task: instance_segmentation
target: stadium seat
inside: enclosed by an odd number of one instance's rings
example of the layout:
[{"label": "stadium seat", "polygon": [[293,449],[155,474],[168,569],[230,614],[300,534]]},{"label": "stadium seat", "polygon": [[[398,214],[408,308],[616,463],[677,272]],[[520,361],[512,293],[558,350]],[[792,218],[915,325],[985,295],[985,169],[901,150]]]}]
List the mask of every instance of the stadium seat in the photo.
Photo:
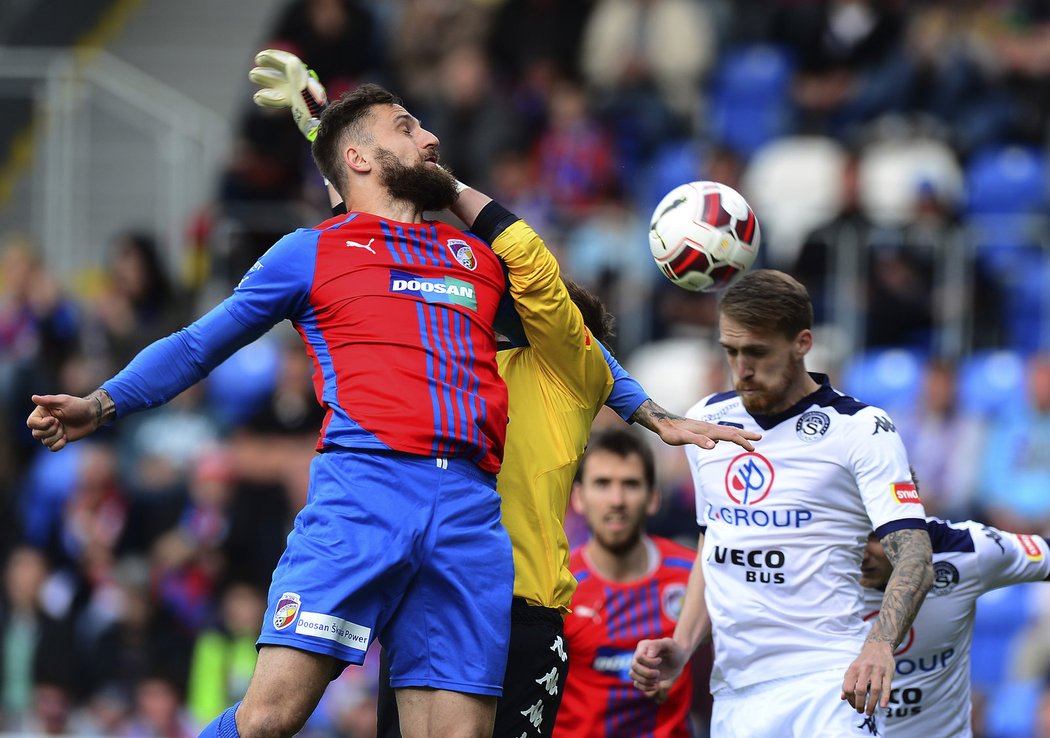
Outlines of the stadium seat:
[{"label": "stadium seat", "polygon": [[980,351],[963,359],[959,366],[958,385],[960,406],[964,411],[984,416],[995,416],[1004,414],[1024,405],[1025,397],[1025,363],[1020,353],[1007,350]]},{"label": "stadium seat", "polygon": [[1035,147],[1003,146],[979,152],[972,157],[966,168],[966,189],[965,212],[969,215],[997,215],[1043,212],[1049,200],[1048,193],[1047,156]]},{"label": "stadium seat", "polygon": [[742,194],[747,197],[761,224],[765,262],[773,267],[789,269],[795,260],[803,239],[813,230],[831,220],[842,208],[842,185],[847,156],[842,145],[833,139],[819,136],[792,136],[779,139],[763,147],[753,155],[743,175]]},{"label": "stadium seat", "polygon": [[985,734],[988,738],[1029,738],[1036,734],[1034,720],[1043,685],[1037,680],[1016,682],[1008,681],[993,689],[990,693],[986,709]]},{"label": "stadium seat", "polygon": [[644,212],[647,216],[664,196],[675,187],[684,183],[704,179],[703,172],[704,165],[701,152],[696,142],[692,139],[678,139],[663,144],[655,153],[650,163],[642,171],[641,199],[644,204]]},{"label": "stadium seat", "polygon": [[224,362],[215,368],[206,380],[206,395],[220,422],[230,428],[249,419],[258,409],[261,403],[274,389],[280,362],[280,349],[279,342],[267,334],[259,339],[237,351]]},{"label": "stadium seat", "polygon": [[792,65],[787,53],[774,46],[758,44],[729,50],[721,56],[720,63],[712,76],[706,116],[712,138],[746,158],[750,156],[762,146],[787,132],[789,121],[788,93],[792,71]]},{"label": "stadium seat", "polygon": [[931,188],[943,200],[954,204],[963,194],[963,172],[952,149],[944,142],[930,137],[901,140],[891,138],[875,142],[865,147],[861,153],[858,176],[859,198],[862,209],[875,224],[893,227],[904,225],[911,220],[918,197],[923,190]]},{"label": "stadium seat", "polygon": [[868,404],[875,405],[890,412],[911,406],[917,400],[922,382],[924,358],[920,352],[898,348],[868,350],[848,360],[843,371],[842,390]]},{"label": "stadium seat", "polygon": [[1033,615],[1032,599],[1030,595],[1032,584],[1022,584],[987,592],[978,599],[971,650],[971,667],[972,683],[989,694],[1004,682],[1013,646],[1019,633],[1028,625]]}]

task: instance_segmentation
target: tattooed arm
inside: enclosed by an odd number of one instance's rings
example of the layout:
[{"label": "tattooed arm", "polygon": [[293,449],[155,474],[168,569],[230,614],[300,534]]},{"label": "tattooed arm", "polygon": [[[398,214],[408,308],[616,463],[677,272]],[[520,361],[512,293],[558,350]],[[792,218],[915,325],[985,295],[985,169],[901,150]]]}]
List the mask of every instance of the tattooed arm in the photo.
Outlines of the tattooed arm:
[{"label": "tattooed arm", "polygon": [[677,446],[693,444],[706,449],[714,448],[716,441],[730,441],[749,451],[754,450],[751,442],[761,439],[761,434],[728,426],[719,425],[687,418],[674,414],[660,406],[651,399],[647,399],[631,416],[630,420],[657,434],[665,444]]},{"label": "tattooed arm", "polygon": [[893,572],[887,584],[879,614],[869,633],[859,656],[850,666],[845,675],[841,698],[847,700],[860,713],[872,714],[877,706],[888,707],[891,683],[895,668],[893,652],[908,632],[923,600],[933,583],[932,550],[928,533],[925,528],[898,530],[885,535],[881,540],[888,559],[893,566]]}]

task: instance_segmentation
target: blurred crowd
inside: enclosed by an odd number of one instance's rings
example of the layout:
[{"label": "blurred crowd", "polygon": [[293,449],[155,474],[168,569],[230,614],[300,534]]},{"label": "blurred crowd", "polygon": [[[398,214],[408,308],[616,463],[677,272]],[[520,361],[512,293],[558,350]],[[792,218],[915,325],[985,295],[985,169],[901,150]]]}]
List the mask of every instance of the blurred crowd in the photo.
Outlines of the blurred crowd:
[{"label": "blurred crowd", "polygon": [[[307,60],[333,97],[365,80],[386,84],[441,140],[441,158],[461,179],[491,194],[537,228],[571,277],[600,293],[619,319],[619,357],[665,406],[682,412],[706,392],[726,389],[727,374],[713,346],[714,296],[681,291],[659,276],[646,249],[649,211],[667,190],[684,181],[713,178],[746,195],[764,226],[761,264],[789,270],[810,287],[817,311],[819,355],[811,368],[828,371],[840,387],[889,410],[909,449],[930,514],[977,519],[1014,531],[1050,535],[1050,324],[1046,154],[1050,117],[1050,2],[991,0],[423,0],[291,0],[258,45],[289,49]],[[10,237],[2,246],[0,310],[0,520],[6,533],[0,540],[0,727],[6,730],[183,738],[240,696],[254,664],[254,641],[270,576],[302,497],[321,415],[298,338],[283,326],[231,358],[203,383],[162,408],[126,419],[89,441],[51,455],[33,443],[24,426],[33,392],[87,394],[142,348],[209,308],[279,236],[327,217],[327,201],[307,146],[286,114],[255,108],[246,82],[234,148],[209,208],[187,226],[186,269],[172,270],[153,234],[115,230],[109,263],[75,288],[57,282],[29,244]],[[975,640],[980,737],[1050,736],[1050,596],[1034,587],[1012,597],[1008,629],[991,614]],[[335,682],[307,733],[358,738],[374,735],[372,662]],[[664,506],[649,531],[695,543],[692,489],[682,453],[659,451]],[[587,532],[570,514],[569,535],[579,544]]]}]

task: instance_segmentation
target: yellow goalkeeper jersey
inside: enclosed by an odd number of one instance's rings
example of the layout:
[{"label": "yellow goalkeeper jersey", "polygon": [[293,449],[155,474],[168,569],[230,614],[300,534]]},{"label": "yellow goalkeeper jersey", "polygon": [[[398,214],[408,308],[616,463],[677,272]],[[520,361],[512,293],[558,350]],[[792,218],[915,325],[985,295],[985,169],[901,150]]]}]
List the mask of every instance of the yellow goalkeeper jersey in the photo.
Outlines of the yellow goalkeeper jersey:
[{"label": "yellow goalkeeper jersey", "polygon": [[502,519],[512,541],[515,571],[514,595],[536,605],[567,611],[577,584],[569,569],[569,546],[563,525],[574,475],[587,443],[593,420],[613,388],[613,376],[600,347],[589,331],[561,279],[557,262],[536,233],[520,219],[501,233],[492,243],[492,249],[507,265],[510,290],[530,346],[497,352],[498,368],[509,390],[509,418],[503,462],[496,486],[502,500]]}]

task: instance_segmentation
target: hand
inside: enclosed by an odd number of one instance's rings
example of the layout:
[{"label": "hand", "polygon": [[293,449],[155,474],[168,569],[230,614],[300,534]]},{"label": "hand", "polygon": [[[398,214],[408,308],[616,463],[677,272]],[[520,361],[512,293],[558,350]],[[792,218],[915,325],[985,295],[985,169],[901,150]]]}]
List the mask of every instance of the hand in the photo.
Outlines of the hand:
[{"label": "hand", "polygon": [[88,398],[82,398],[64,395],[33,395],[31,399],[37,406],[27,419],[27,426],[32,430],[32,435],[51,451],[59,451],[70,442],[78,440],[88,435],[98,428],[102,420],[102,410],[100,402],[94,395]]},{"label": "hand", "polygon": [[682,647],[670,637],[652,640],[642,640],[637,645],[630,669],[630,676],[635,686],[647,696],[661,701],[661,695],[665,700],[668,687],[680,674],[689,656]]},{"label": "hand", "polygon": [[848,668],[844,678],[841,699],[846,700],[857,712],[872,716],[877,706],[885,708],[889,705],[891,683],[895,668],[892,644],[882,641],[865,642],[860,654]]},{"label": "hand", "polygon": [[729,426],[716,424],[682,417],[674,416],[663,420],[657,424],[655,430],[663,442],[669,445],[679,446],[692,444],[705,449],[713,449],[717,441],[729,441],[749,451],[754,451],[751,441],[761,440],[761,434]]},{"label": "hand", "polygon": [[249,72],[249,80],[263,88],[254,93],[253,99],[256,105],[266,108],[290,108],[295,122],[305,137],[312,142],[316,136],[321,114],[328,102],[326,92],[315,73],[306,66],[301,59],[289,52],[267,48],[256,55],[255,60],[258,65]]}]

